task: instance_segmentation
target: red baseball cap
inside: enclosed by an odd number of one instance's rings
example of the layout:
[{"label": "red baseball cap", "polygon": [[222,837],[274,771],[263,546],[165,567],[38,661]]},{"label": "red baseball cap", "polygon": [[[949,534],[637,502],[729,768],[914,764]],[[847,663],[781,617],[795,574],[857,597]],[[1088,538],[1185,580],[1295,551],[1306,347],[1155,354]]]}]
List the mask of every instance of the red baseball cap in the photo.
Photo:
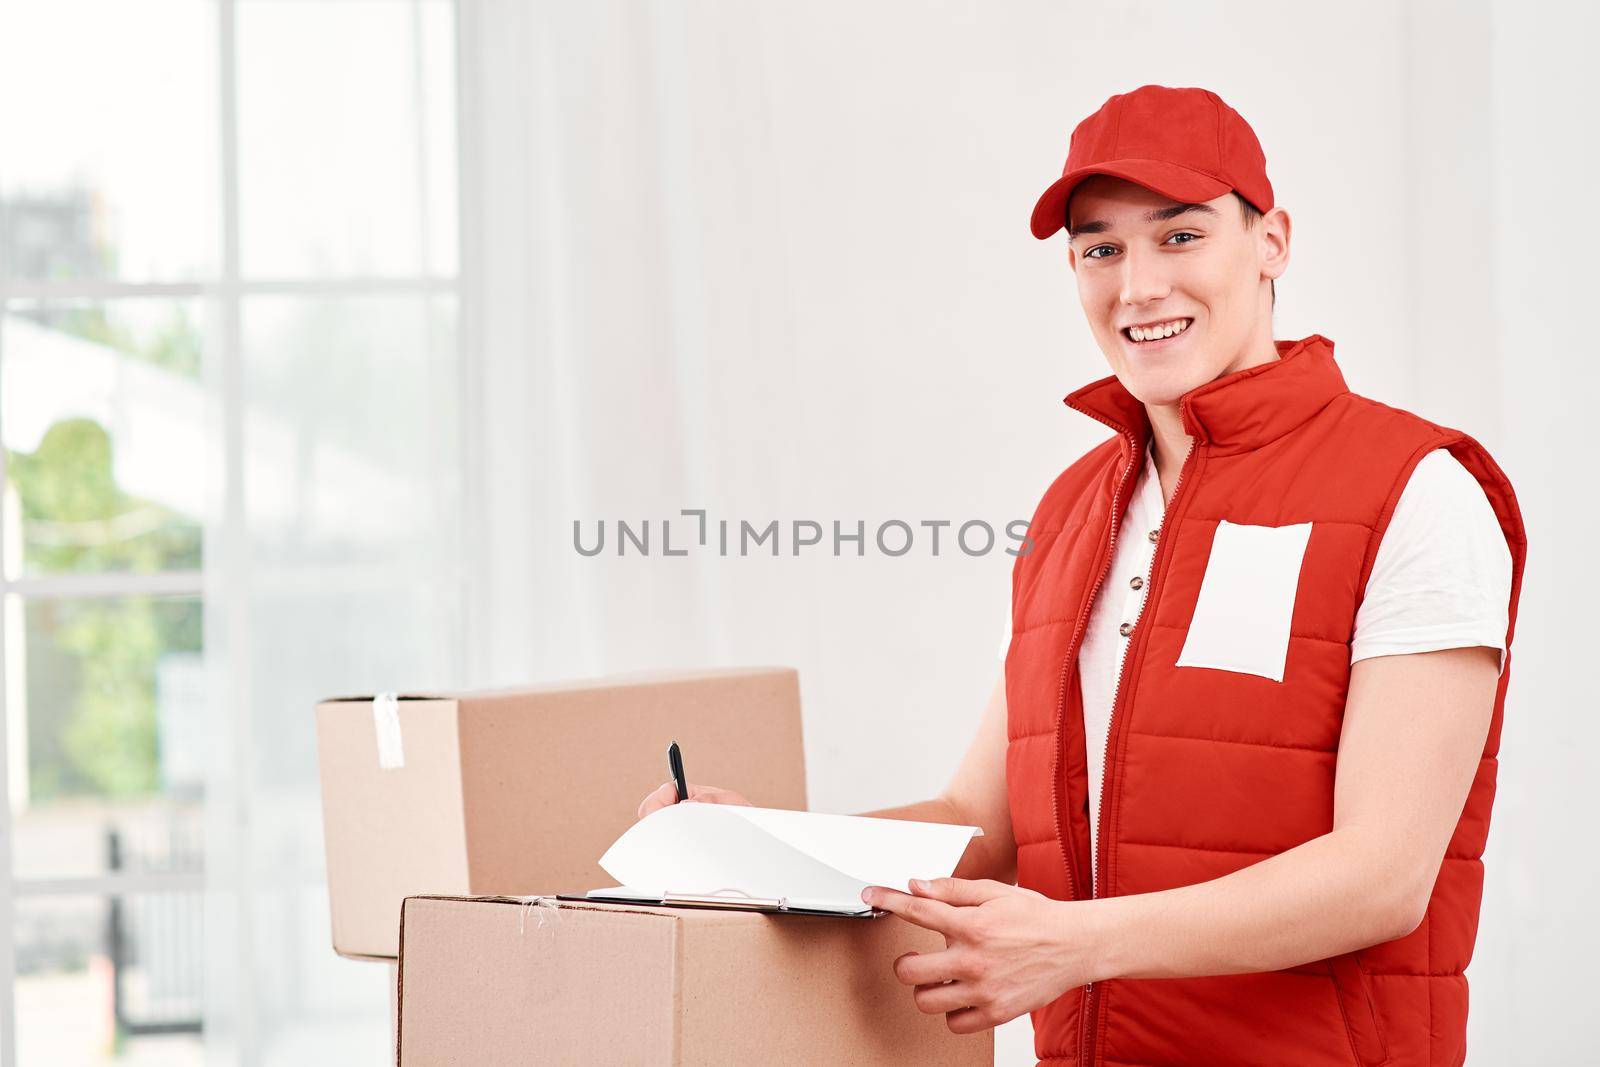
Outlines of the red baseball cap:
[{"label": "red baseball cap", "polygon": [[1091,175],[1104,174],[1132,181],[1180,203],[1208,202],[1232,189],[1264,213],[1274,206],[1273,190],[1266,174],[1264,153],[1250,125],[1214,93],[1200,88],[1173,88],[1151,84],[1110,98],[1094,113],[1080,122],[1074,130],[1062,176],[1046,189],[1033,210],[1030,227],[1035,238],[1044,239],[1065,226],[1067,202],[1076,185]]}]

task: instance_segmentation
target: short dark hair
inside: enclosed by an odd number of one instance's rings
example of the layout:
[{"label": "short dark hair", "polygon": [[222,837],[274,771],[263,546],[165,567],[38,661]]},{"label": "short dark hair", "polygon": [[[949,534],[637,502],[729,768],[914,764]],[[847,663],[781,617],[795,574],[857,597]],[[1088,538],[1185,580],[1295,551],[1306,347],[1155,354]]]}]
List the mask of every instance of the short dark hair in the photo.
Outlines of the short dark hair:
[{"label": "short dark hair", "polygon": [[[1239,205],[1243,223],[1246,229],[1253,228],[1256,220],[1264,214],[1253,204],[1235,191],[1233,195]],[[1273,305],[1275,306],[1275,279],[1268,283],[1271,289]]]}]

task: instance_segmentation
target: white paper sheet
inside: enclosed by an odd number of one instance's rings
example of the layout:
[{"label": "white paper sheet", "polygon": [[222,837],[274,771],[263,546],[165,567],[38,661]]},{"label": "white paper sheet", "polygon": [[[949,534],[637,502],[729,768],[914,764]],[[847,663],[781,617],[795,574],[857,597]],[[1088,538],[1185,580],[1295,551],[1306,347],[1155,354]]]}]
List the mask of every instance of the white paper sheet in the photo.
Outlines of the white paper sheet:
[{"label": "white paper sheet", "polygon": [[597,894],[653,896],[740,894],[752,897],[782,899],[792,906],[859,914],[871,909],[859,899],[862,888],[877,884],[907,891],[909,879],[946,877],[953,872],[972,837],[983,834],[979,827],[694,802],[667,805],[633,824],[602,856],[598,863],[624,888],[590,891]]}]

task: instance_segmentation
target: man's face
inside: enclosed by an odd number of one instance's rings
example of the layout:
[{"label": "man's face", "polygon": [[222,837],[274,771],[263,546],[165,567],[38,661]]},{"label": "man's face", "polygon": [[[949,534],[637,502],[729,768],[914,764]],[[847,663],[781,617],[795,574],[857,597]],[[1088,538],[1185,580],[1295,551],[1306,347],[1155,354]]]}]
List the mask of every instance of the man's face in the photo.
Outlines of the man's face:
[{"label": "man's face", "polygon": [[[1076,186],[1068,206],[1071,263],[1086,318],[1115,375],[1133,395],[1146,404],[1176,404],[1184,392],[1259,360],[1259,353],[1272,342],[1266,279],[1280,275],[1287,262],[1287,220],[1284,216],[1279,249],[1277,210],[1246,228],[1238,201],[1231,192],[1199,205],[1186,207],[1133,182],[1099,174]],[[1148,324],[1169,333],[1175,320],[1182,331],[1158,340],[1155,331],[1136,341],[1126,328]]]}]

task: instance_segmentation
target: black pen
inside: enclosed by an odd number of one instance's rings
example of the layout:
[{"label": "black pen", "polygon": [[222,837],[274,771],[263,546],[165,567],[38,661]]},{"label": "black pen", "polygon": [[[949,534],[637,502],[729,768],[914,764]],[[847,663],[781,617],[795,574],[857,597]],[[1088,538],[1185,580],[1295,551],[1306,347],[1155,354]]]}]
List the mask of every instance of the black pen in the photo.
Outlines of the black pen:
[{"label": "black pen", "polygon": [[668,751],[669,765],[677,793],[677,802],[682,802],[688,798],[688,786],[685,778],[681,753],[677,742],[673,741],[670,745]]}]

